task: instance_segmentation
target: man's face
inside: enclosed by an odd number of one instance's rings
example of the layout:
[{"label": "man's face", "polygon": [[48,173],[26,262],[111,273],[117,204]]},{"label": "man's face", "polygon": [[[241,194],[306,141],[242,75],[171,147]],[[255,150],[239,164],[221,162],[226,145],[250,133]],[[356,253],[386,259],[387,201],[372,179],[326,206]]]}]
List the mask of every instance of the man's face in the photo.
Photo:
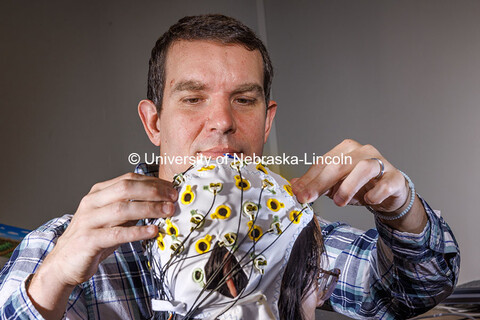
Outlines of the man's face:
[{"label": "man's face", "polygon": [[[239,45],[224,45],[210,41],[178,41],[173,44],[168,52],[166,62],[166,76],[162,109],[157,125],[159,132],[160,155],[177,156],[195,156],[199,154],[214,158],[226,154],[262,155],[263,146],[267,139],[275,113],[276,105],[272,101],[267,112],[263,88],[263,61],[259,50],[250,51]],[[174,174],[185,170],[189,167],[188,163],[159,165],[159,178],[170,180]]]}]

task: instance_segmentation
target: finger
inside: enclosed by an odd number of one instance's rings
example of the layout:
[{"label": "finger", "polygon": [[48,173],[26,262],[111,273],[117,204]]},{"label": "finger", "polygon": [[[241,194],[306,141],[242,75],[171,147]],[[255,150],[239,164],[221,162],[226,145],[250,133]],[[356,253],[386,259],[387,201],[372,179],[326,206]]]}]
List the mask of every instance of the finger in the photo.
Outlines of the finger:
[{"label": "finger", "polygon": [[88,222],[87,221],[88,227],[92,228],[111,227],[124,225],[125,223],[132,222],[135,224],[141,219],[148,219],[165,218],[173,215],[175,211],[175,205],[171,202],[165,202],[145,201],[141,202],[137,201],[120,201],[92,211],[89,215]]},{"label": "finger", "polygon": [[121,180],[127,179],[128,180],[147,180],[155,178],[153,177],[129,172],[115,178],[105,181],[97,183],[91,188],[90,193],[96,192],[104,189],[116,183]]},{"label": "finger", "polygon": [[340,180],[347,174],[350,169],[348,167],[341,165],[331,165],[319,171],[317,175],[312,178],[309,182],[297,181],[296,187],[292,189],[300,203],[306,203],[314,201],[321,195],[326,193]]},{"label": "finger", "polygon": [[342,182],[343,181],[338,181],[334,186],[330,188],[324,193],[322,194],[332,199],[333,199],[333,197],[337,191],[340,186]]},{"label": "finger", "polygon": [[[342,181],[356,165],[356,161],[352,159],[351,163],[333,164],[328,165],[318,172],[317,176],[314,176],[309,182],[297,181],[296,186],[293,190],[296,195],[298,200],[302,203],[311,202],[318,198],[320,195],[325,194],[333,195],[334,194],[328,191],[336,184]],[[358,149],[346,155],[353,159],[358,159],[357,152]]]},{"label": "finger", "polygon": [[408,195],[408,187],[403,176],[398,172],[386,172],[380,181],[370,190],[364,195],[364,199],[367,204],[372,205],[379,205],[383,203],[387,198],[392,197],[397,198],[397,203],[388,204],[395,208],[401,206],[405,202]]},{"label": "finger", "polygon": [[[303,176],[299,178],[295,178],[295,180],[292,184],[292,189],[295,194],[300,193],[312,180],[316,179],[319,175],[328,165],[324,163],[317,163],[319,164],[312,165]],[[328,156],[335,157],[333,156],[344,154],[349,154],[361,146],[358,142],[350,139],[346,139],[341,143],[328,152],[322,157],[326,158]]]},{"label": "finger", "polygon": [[342,180],[345,175],[347,174],[349,169],[344,166],[332,165],[327,167],[319,174],[306,185],[301,184],[297,184],[301,189],[296,191],[296,195],[297,199],[300,203],[306,203],[314,201],[321,195],[326,193],[331,194],[331,191],[329,192],[335,184]]},{"label": "finger", "polygon": [[337,206],[341,206],[342,207],[348,204],[361,188],[371,180],[378,175],[378,161],[371,159],[365,159],[358,162],[351,172],[345,178],[336,192],[333,196],[333,200]]},{"label": "finger", "polygon": [[116,202],[129,200],[146,201],[168,201],[172,202],[177,200],[178,193],[169,182],[156,178],[149,178],[151,179],[138,180],[122,179],[111,185],[103,189],[93,193],[88,194],[84,199],[88,207],[93,208],[102,207]]},{"label": "finger", "polygon": [[154,225],[149,225],[147,226],[143,226],[121,227],[119,226],[111,228],[106,228],[94,230],[92,236],[95,240],[98,247],[102,249],[107,249],[118,246],[125,243],[151,239],[155,237],[158,233],[158,228]]},{"label": "finger", "polygon": [[[313,179],[308,184],[303,185],[303,189],[296,194],[300,202],[310,202],[315,200],[320,195],[324,193],[335,184],[344,179],[355,167],[359,161],[373,157],[381,157],[378,151],[371,145],[364,145],[355,149],[351,152],[345,155],[353,160],[347,163],[343,163],[336,165],[332,164],[327,166]],[[389,162],[384,161],[386,168],[389,166]],[[297,180],[297,186],[299,183]]]}]

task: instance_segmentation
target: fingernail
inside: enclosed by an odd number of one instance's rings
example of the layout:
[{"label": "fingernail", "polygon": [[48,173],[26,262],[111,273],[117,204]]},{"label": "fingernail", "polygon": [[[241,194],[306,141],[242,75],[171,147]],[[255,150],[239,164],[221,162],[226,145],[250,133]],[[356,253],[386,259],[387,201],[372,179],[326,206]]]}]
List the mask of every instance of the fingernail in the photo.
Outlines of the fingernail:
[{"label": "fingernail", "polygon": [[162,206],[162,210],[165,214],[169,215],[173,214],[173,210],[174,210],[173,204],[170,202],[164,202]]},{"label": "fingernail", "polygon": [[369,205],[373,204],[372,203],[368,196],[366,195],[365,194],[364,199],[365,203]]},{"label": "fingernail", "polygon": [[157,230],[156,226],[154,225],[149,225],[148,228],[147,232],[151,234],[156,234]]},{"label": "fingernail", "polygon": [[169,196],[172,201],[176,201],[177,200],[178,192],[174,189],[173,189],[169,192]]},{"label": "fingernail", "polygon": [[340,206],[342,206],[344,201],[343,198],[338,195],[338,193],[336,194],[335,195],[333,199],[336,204]]}]

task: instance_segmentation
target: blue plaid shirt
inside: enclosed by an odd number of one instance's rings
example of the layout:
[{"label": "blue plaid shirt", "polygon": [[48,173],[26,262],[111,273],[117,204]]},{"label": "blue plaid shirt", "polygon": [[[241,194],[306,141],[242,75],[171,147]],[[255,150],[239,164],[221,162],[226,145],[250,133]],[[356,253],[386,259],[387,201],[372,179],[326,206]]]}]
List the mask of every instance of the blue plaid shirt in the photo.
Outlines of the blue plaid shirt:
[{"label": "blue plaid shirt", "polygon": [[[422,200],[430,221],[421,234],[402,233],[394,230],[377,220],[375,229],[360,231],[340,222],[330,223],[319,218],[330,266],[341,269],[342,273],[329,302],[334,310],[354,318],[403,319],[422,313],[431,308],[449,295],[457,281],[459,269],[459,248],[450,229],[443,219],[438,215]],[[147,319],[153,316],[149,301],[154,295],[145,257],[140,241],[122,245],[99,265],[97,273],[88,281],[77,286],[70,296],[65,315],[69,319]],[[43,319],[31,302],[25,290],[26,279],[37,270],[45,257],[52,249],[71,221],[71,214],[50,221],[28,235],[17,248],[0,273],[0,319]],[[135,172],[155,176],[157,172],[145,166],[138,166]]]}]

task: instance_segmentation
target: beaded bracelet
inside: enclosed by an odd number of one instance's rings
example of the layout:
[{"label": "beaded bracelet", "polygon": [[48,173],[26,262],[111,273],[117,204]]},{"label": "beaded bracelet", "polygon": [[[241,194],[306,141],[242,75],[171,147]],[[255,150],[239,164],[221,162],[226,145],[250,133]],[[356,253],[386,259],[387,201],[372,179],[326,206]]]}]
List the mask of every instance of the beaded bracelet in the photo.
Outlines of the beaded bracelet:
[{"label": "beaded bracelet", "polygon": [[404,177],[407,181],[410,189],[411,190],[410,197],[410,201],[408,206],[399,214],[395,216],[392,216],[384,215],[376,211],[369,206],[365,207],[371,212],[378,218],[382,219],[383,220],[391,221],[399,219],[408,213],[411,209],[413,205],[415,198],[415,188],[413,183],[409,177],[403,172],[399,170],[400,172]]}]

